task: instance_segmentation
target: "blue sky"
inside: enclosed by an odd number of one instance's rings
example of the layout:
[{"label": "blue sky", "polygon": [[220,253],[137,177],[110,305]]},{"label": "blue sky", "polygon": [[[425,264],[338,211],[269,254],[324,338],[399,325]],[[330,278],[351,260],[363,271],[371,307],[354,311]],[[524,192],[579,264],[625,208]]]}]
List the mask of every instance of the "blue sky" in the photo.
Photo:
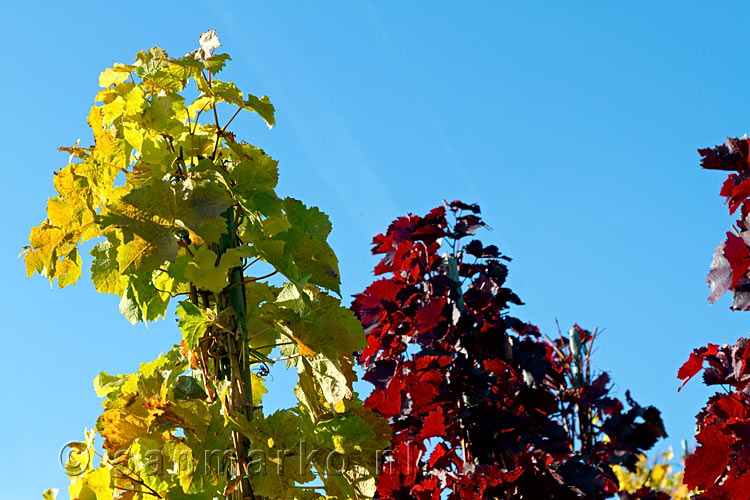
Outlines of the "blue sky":
[{"label": "blue sky", "polygon": [[713,251],[732,221],[717,195],[724,176],[699,169],[696,150],[748,132],[747,65],[743,58],[749,5],[741,3],[657,2],[628,3],[594,2],[525,4],[498,2],[354,2],[182,2],[171,5],[159,2],[11,3],[5,6],[5,75],[0,81],[6,118],[0,126],[5,155],[0,200],[6,223],[0,247],[1,299],[4,306],[2,448],[0,455],[1,498],[33,499],[51,485],[65,491],[68,483],[56,460],[60,446],[93,426],[101,407],[90,383],[99,371],[127,374],[171,345],[178,335],[171,317],[146,329],[132,326],[119,314],[115,297],[98,295],[86,278],[76,287],[53,291],[39,276],[28,281],[18,256],[31,228],[44,218],[45,197],[53,195],[52,172],[68,161],[55,147],[91,140],[84,120],[95,95],[99,72],[114,62],[130,62],[137,51],[157,44],[177,56],[192,50],[201,31],[215,28],[232,60],[225,77],[257,95],[268,94],[277,108],[277,127],[269,132],[256,116],[235,120],[238,136],[261,147],[280,161],[280,191],[329,212],[334,226],[332,243],[340,258],[345,299],[371,281],[370,238],[403,212],[421,213],[447,198],[479,203],[492,230],[480,235],[512,257],[509,283],[527,304],[513,312],[553,333],[555,323],[605,327],[596,356],[597,367],[610,372],[621,395],[627,387],[641,404],[656,404],[663,412],[670,438],[656,445],[663,448],[693,437],[694,417],[710,393],[696,378],[678,395],[676,373],[693,348],[709,342],[732,342],[746,334],[750,315],[730,312],[728,297],[709,307],[704,279]]}]

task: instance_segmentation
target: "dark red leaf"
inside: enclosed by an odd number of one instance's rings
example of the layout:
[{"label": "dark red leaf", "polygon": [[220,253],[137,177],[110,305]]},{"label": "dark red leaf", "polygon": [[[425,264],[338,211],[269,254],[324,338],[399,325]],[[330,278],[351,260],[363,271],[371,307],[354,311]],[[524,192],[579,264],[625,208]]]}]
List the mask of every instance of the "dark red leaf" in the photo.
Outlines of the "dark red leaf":
[{"label": "dark red leaf", "polygon": [[432,301],[418,310],[415,317],[415,327],[421,332],[426,332],[436,327],[441,321],[445,321],[446,318],[442,315],[442,312],[446,302],[444,298],[437,298]]},{"label": "dark red leaf", "polygon": [[697,488],[706,489],[712,487],[719,477],[725,473],[729,460],[730,446],[733,440],[723,431],[723,425],[711,425],[702,429],[697,436],[700,446],[686,459],[684,482],[691,489]]},{"label": "dark red leaf", "polygon": [[420,241],[433,242],[438,239],[444,237],[446,234],[445,230],[439,226],[434,224],[429,224],[421,227],[412,233],[412,236],[415,241]]},{"label": "dark red leaf", "polygon": [[431,437],[440,436],[444,434],[446,428],[444,422],[444,417],[442,407],[437,407],[436,409],[429,413],[425,419],[420,435],[423,440]]},{"label": "dark red leaf", "polygon": [[750,194],[750,178],[746,178],[741,183],[734,187],[728,201],[730,212],[732,215],[736,210],[746,199]]},{"label": "dark red leaf", "polygon": [[480,209],[479,205],[475,204],[466,204],[459,200],[455,200],[447,205],[455,210],[465,210],[473,212],[475,214],[480,214]]},{"label": "dark red leaf", "polygon": [[454,234],[459,238],[476,233],[479,229],[486,226],[479,217],[472,215],[467,215],[462,217],[457,218],[457,222],[454,226]]},{"label": "dark red leaf", "polygon": [[699,149],[698,152],[702,157],[701,162],[701,166],[706,169],[716,170],[741,171],[748,168],[748,139],[727,138],[727,145],[721,145],[711,148]]},{"label": "dark red leaf", "polygon": [[365,407],[375,409],[385,417],[391,417],[401,413],[402,400],[401,393],[402,389],[400,380],[393,377],[385,390],[377,390],[372,392],[365,402]]},{"label": "dark red leaf", "polygon": [[683,364],[678,371],[677,378],[683,380],[682,385],[678,389],[678,393],[687,383],[687,382],[701,370],[703,366],[703,359],[707,356],[716,354],[718,350],[718,345],[708,344],[708,346],[696,349],[690,355],[688,361]]},{"label": "dark red leaf", "polygon": [[748,269],[750,269],[750,251],[747,245],[743,239],[730,232],[726,232],[727,237],[724,249],[724,255],[730,264],[732,271],[732,281],[729,289],[734,288],[742,277],[744,277]]},{"label": "dark red leaf", "polygon": [[430,457],[427,463],[430,468],[438,468],[445,469],[449,467],[456,459],[452,450],[449,449],[443,442],[437,444]]}]

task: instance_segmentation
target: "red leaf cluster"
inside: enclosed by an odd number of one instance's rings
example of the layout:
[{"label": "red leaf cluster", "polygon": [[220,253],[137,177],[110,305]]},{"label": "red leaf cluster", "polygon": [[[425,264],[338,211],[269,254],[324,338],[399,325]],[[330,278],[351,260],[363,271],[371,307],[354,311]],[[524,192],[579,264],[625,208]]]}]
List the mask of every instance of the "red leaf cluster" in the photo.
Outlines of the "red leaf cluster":
[{"label": "red leaf cluster", "polygon": [[720,385],[731,389],[726,393],[718,393],[711,397],[706,406],[697,416],[698,433],[696,437],[699,445],[686,461],[684,481],[691,488],[697,488],[703,492],[694,498],[709,500],[729,499],[736,500],[750,500],[750,402],[750,363],[750,343],[744,338],[738,340],[736,344],[723,346],[711,345],[694,350],[689,359],[680,369],[678,376],[686,382],[703,368],[704,382],[708,385]]},{"label": "red leaf cluster", "polygon": [[[750,344],[747,338],[741,338],[733,345],[718,346],[711,344],[695,350],[677,374],[684,384],[702,370],[705,385],[721,385],[725,392],[717,392],[696,417],[698,447],[686,460],[684,480],[689,487],[702,490],[695,498],[710,500],[728,499],[737,500],[750,500],[750,365]],[[719,194],[726,199],[731,214],[740,208],[740,215],[733,232],[726,232],[726,240],[716,248],[707,281],[711,289],[709,300],[712,304],[728,290],[732,290],[734,297],[732,310],[750,310],[750,245],[750,143],[749,139],[729,138],[726,144],[710,149],[699,149],[702,168],[731,171]]]},{"label": "red leaf cluster", "polygon": [[678,390],[678,392],[684,387],[687,382],[703,368],[703,360],[708,356],[715,356],[718,351],[718,345],[709,344],[705,347],[696,349],[691,354],[687,362],[682,365],[678,372],[678,378],[684,381]]},{"label": "red leaf cluster", "polygon": [[730,214],[734,214],[739,207],[740,213],[734,228],[735,232],[727,232],[725,241],[716,248],[707,281],[711,290],[709,301],[713,303],[730,289],[734,294],[733,310],[750,310],[750,278],[748,274],[750,267],[750,237],[748,217],[750,213],[750,138],[729,138],[726,145],[720,145],[713,148],[699,149],[702,167],[707,169],[731,171],[721,188],[720,195],[726,199]]},{"label": "red leaf cluster", "polygon": [[509,306],[522,302],[505,284],[508,259],[493,245],[485,246],[478,240],[462,241],[484,226],[478,206],[455,201],[434,209],[423,217],[409,214],[394,221],[385,233],[375,236],[373,253],[382,256],[374,271],[382,276],[356,297],[352,307],[365,327],[368,345],[357,358],[365,370],[364,378],[376,386],[364,404],[390,420],[393,436],[378,485],[379,499],[462,499],[504,498],[525,499],[604,499],[616,493],[619,485],[609,465],[634,466],[637,454],[651,447],[665,432],[657,409],[640,407],[628,398],[631,408],[625,411],[621,402],[609,395],[609,378],[605,373],[594,378],[581,363],[581,352],[589,352],[595,335],[577,326],[573,330],[577,348],[564,339],[553,342],[543,340],[537,328],[508,315]]}]

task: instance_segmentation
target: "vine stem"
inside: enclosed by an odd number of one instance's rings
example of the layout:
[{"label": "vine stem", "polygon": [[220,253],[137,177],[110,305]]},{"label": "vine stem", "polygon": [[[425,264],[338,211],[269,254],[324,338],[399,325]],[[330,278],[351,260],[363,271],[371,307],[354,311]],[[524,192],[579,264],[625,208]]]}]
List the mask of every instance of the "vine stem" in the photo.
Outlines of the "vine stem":
[{"label": "vine stem", "polygon": [[[246,300],[242,265],[229,270],[230,284],[216,297],[217,314],[224,310],[231,308],[235,313],[236,331],[223,328],[229,333],[226,337],[228,346],[230,366],[229,375],[230,382],[229,405],[233,410],[241,412],[249,422],[253,417],[253,410],[249,408],[252,399],[252,376],[248,359],[249,355],[248,337],[246,329]],[[242,477],[236,491],[241,499],[255,499],[251,484],[247,478],[248,468],[244,436],[237,431],[232,431],[232,442],[238,457],[237,470],[238,476]],[[228,250],[237,245],[235,215],[235,207],[230,207],[222,215],[226,218],[227,232],[221,236],[218,247],[217,257],[219,258]],[[217,141],[219,133],[217,129]]]}]

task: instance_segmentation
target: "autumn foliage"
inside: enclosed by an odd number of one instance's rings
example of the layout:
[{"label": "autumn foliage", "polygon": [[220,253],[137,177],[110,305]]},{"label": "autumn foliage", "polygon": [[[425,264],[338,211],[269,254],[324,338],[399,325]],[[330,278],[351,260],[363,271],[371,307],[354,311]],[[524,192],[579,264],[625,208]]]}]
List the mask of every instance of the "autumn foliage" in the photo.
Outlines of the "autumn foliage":
[{"label": "autumn foliage", "polygon": [[[709,386],[720,385],[726,392],[716,392],[697,416],[697,449],[687,458],[684,480],[689,487],[703,491],[693,498],[745,500],[750,498],[750,399],[748,388],[750,381],[750,346],[747,338],[740,338],[734,346],[709,344],[694,351],[677,374],[684,384],[703,369],[703,381]],[[706,169],[731,171],[719,192],[725,198],[731,215],[739,209],[739,217],[724,241],[716,248],[707,281],[711,291],[708,301],[712,303],[729,290],[733,295],[732,310],[745,311],[750,310],[750,279],[747,274],[750,267],[750,218],[750,139],[727,139],[727,144],[698,151],[702,157],[701,166]]]},{"label": "autumn foliage", "polygon": [[[509,259],[495,247],[470,238],[484,226],[478,206],[455,201],[434,209],[423,217],[409,214],[394,221],[385,233],[374,237],[373,253],[382,256],[374,271],[380,277],[355,299],[353,308],[365,327],[368,346],[358,355],[367,380],[376,387],[364,404],[390,420],[393,436],[377,489],[380,499],[480,499],[484,498],[549,499],[609,498],[619,490],[611,465],[634,468],[641,453],[666,434],[657,409],[639,406],[628,397],[629,409],[609,394],[610,380],[606,373],[592,373],[590,357],[596,334],[575,325],[567,338],[545,339],[536,327],[509,315],[509,306],[523,303],[505,284]],[[646,488],[627,498],[662,498]]]},{"label": "autumn foliage", "polygon": [[[91,251],[91,281],[98,292],[118,296],[120,312],[134,324],[166,317],[170,301],[177,301],[175,312],[179,319],[173,348],[129,375],[100,373],[93,383],[104,408],[94,430],[59,452],[71,481],[67,491],[72,500],[215,499],[370,499],[376,490],[377,454],[388,441],[388,424],[366,408],[353,391],[353,352],[366,346],[362,327],[349,309],[341,305],[338,260],[327,239],[332,227],[328,216],[317,208],[277,194],[278,162],[260,149],[237,137],[227,128],[241,112],[257,114],[270,127],[275,125],[274,108],[268,97],[243,92],[218,76],[231,57],[214,51],[222,45],[212,29],[200,35],[197,49],[183,57],[171,57],[158,46],[138,53],[131,65],[115,64],[100,74],[100,87],[88,117],[94,140],[90,147],[64,147],[70,162],[53,176],[57,195],[48,200],[45,220],[31,230],[29,245],[23,254],[29,276],[37,273],[62,287],[75,284],[82,274],[81,245],[93,239],[100,240]],[[280,361],[297,373],[294,407],[264,412],[263,395],[274,386],[268,367]],[[53,500],[58,490],[49,489],[42,498]]]}]

